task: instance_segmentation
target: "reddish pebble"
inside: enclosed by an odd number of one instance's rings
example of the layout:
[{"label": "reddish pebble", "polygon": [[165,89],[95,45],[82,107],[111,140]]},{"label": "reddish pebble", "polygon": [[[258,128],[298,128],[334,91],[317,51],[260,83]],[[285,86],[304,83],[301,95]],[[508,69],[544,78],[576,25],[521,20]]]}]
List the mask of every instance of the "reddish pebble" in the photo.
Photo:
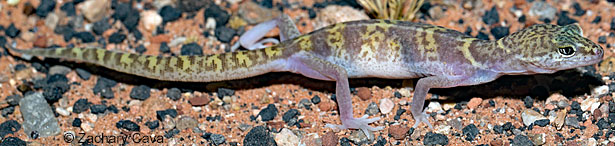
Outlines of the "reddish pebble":
[{"label": "reddish pebble", "polygon": [[46,36],[41,36],[37,37],[33,44],[35,46],[33,47],[43,48],[47,48],[47,42],[48,40]]},{"label": "reddish pebble", "polygon": [[503,140],[501,139],[494,139],[496,140],[492,140],[490,143],[491,146],[502,146],[503,144]]},{"label": "reddish pebble", "polygon": [[394,125],[389,127],[389,133],[394,139],[399,140],[403,140],[406,136],[408,133],[409,129],[410,128],[404,125]]},{"label": "reddish pebble", "polygon": [[275,122],[269,121],[270,122],[266,122],[268,126],[270,126],[272,128],[279,129],[284,128],[285,123],[283,121],[279,121]]},{"label": "reddish pebble", "polygon": [[564,145],[569,146],[578,146],[579,145],[576,141],[572,140],[565,143],[567,144]]},{"label": "reddish pebble", "polygon": [[330,111],[335,109],[335,104],[329,101],[324,101],[326,102],[322,102],[318,104],[319,109],[322,111]]},{"label": "reddish pebble", "polygon": [[154,43],[158,43],[167,42],[167,44],[170,40],[170,36],[169,35],[161,34],[162,35],[157,35],[153,37],[152,37],[150,42]]},{"label": "reddish pebble", "polygon": [[339,140],[338,139],[337,134],[336,136],[334,132],[328,131],[330,132],[325,133],[322,138],[322,142],[323,146],[337,146]]},{"label": "reddish pebble", "polygon": [[358,91],[357,96],[358,94],[359,98],[365,101],[366,100],[368,100],[372,98],[372,94],[370,90],[368,89],[370,88],[363,87],[359,87],[361,88],[357,88],[357,93]]},{"label": "reddish pebble", "polygon": [[303,122],[299,123],[299,124],[301,128],[309,127],[313,126],[311,124]]},{"label": "reddish pebble", "polygon": [[474,109],[476,108],[482,103],[483,99],[481,98],[472,98],[468,103],[467,105],[469,109]]},{"label": "reddish pebble", "polygon": [[593,118],[596,119],[600,119],[602,117],[602,113],[600,109],[595,109],[593,113]]},{"label": "reddish pebble", "polygon": [[201,96],[196,96],[198,97],[194,97],[190,99],[189,98],[189,103],[193,106],[200,106],[207,105],[210,101],[211,100],[207,97]]}]

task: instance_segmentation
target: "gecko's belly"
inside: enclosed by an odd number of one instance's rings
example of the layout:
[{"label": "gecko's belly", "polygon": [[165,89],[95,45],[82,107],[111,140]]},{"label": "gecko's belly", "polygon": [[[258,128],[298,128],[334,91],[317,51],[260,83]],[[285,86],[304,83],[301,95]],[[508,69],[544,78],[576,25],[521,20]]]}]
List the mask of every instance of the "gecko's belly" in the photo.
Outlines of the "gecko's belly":
[{"label": "gecko's belly", "polygon": [[349,78],[362,78],[371,77],[393,79],[403,79],[418,78],[428,76],[431,74],[420,73],[418,70],[414,70],[406,65],[400,62],[393,62],[371,61],[364,61],[362,60],[350,62],[344,60],[329,58],[327,60],[342,67],[346,69]]}]

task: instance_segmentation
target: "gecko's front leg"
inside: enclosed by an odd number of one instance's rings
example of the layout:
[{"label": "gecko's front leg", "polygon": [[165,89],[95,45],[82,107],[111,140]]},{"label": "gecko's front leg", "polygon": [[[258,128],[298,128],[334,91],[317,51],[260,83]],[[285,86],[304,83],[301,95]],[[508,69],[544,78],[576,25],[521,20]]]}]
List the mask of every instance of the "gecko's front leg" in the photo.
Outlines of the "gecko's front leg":
[{"label": "gecko's front leg", "polygon": [[290,67],[289,71],[301,74],[311,78],[326,80],[336,81],[336,96],[340,117],[343,125],[326,124],[326,127],[338,129],[361,129],[369,139],[373,139],[370,133],[372,131],[376,131],[384,129],[384,126],[372,127],[367,124],[380,120],[380,118],[370,118],[366,115],[360,118],[355,118],[353,114],[352,100],[350,93],[347,74],[345,69],[335,64],[318,58],[308,53],[298,53],[291,57],[288,62]]},{"label": "gecko's front leg", "polygon": [[415,120],[415,124],[413,126],[415,129],[420,123],[424,123],[433,129],[433,127],[428,120],[428,116],[423,110],[425,99],[428,92],[430,88],[446,88],[460,86],[470,85],[474,85],[492,81],[500,76],[498,73],[490,71],[484,70],[478,70],[464,75],[448,76],[431,76],[419,79],[417,83],[413,98],[412,103],[411,111]]}]

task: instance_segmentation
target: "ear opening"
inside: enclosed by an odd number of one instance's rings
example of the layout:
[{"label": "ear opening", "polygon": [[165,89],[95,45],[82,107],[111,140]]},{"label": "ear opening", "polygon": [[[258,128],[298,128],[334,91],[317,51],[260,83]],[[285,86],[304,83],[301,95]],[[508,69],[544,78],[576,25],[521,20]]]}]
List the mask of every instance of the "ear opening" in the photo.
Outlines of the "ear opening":
[{"label": "ear opening", "polygon": [[583,32],[582,29],[578,23],[574,23],[572,24],[571,24],[564,26],[566,29],[566,31],[569,31],[580,35],[583,36]]}]

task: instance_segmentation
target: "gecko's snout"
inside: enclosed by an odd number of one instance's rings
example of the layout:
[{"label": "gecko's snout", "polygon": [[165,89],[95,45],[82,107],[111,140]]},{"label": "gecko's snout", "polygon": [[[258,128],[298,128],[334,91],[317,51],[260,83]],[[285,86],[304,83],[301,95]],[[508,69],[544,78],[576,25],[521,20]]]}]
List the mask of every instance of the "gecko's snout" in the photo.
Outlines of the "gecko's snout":
[{"label": "gecko's snout", "polygon": [[600,45],[596,45],[594,50],[594,54],[599,57],[602,58],[604,54],[603,49]]}]

